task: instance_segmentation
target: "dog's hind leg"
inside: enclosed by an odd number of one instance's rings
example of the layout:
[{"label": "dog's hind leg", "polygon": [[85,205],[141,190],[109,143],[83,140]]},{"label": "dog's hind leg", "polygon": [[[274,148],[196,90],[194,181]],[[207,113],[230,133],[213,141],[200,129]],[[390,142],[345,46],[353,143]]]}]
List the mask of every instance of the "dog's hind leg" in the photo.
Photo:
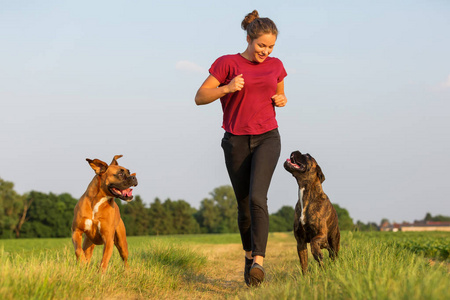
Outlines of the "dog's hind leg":
[{"label": "dog's hind leg", "polygon": [[335,259],[338,257],[338,254],[340,246],[340,233],[338,228],[337,231],[337,232],[331,235],[330,236],[328,239],[329,246],[328,250],[329,252],[330,258],[334,260]]},{"label": "dog's hind leg", "polygon": [[114,243],[118,250],[120,255],[124,262],[124,265],[127,269],[128,265],[127,261],[128,255],[128,247],[126,237],[126,230],[124,224],[122,220],[120,220],[119,224],[116,230],[114,238]]},{"label": "dog's hind leg", "polygon": [[86,260],[89,263],[92,256],[95,245],[88,237],[85,237],[84,241],[83,242],[83,249]]},{"label": "dog's hind leg", "polygon": [[311,247],[311,251],[314,258],[319,264],[321,267],[323,264],[322,262],[323,258],[323,254],[321,250],[322,247],[323,249],[323,246],[327,245],[327,241],[326,234],[321,234],[316,236],[312,239],[310,243]]}]

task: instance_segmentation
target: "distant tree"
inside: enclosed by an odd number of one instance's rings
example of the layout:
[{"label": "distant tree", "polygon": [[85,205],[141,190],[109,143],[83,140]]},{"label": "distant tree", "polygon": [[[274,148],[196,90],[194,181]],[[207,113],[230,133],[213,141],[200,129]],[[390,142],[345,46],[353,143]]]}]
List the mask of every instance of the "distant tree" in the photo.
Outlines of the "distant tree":
[{"label": "distant tree", "polygon": [[22,198],[14,189],[14,183],[6,181],[0,178],[0,238],[13,238],[13,230],[18,222],[19,220],[19,212],[23,209]]},{"label": "distant tree", "polygon": [[269,217],[269,232],[283,232],[292,231],[293,229],[293,222],[292,220],[292,224],[287,224],[287,222],[285,219],[278,215],[270,214]]},{"label": "distant tree", "polygon": [[445,222],[450,222],[450,216],[438,215],[434,216],[434,217],[429,213],[427,213],[424,220],[427,221]]},{"label": "distant tree", "polygon": [[294,208],[290,206],[283,206],[275,213],[270,215],[269,218],[269,231],[272,232],[281,232],[292,231],[293,229],[294,218],[295,212]]},{"label": "distant tree", "polygon": [[215,188],[210,194],[213,198],[205,198],[201,203],[199,211],[194,215],[197,221],[204,232],[213,233],[233,233],[238,232],[237,215],[237,202],[232,187],[228,185]]},{"label": "distant tree", "polygon": [[166,211],[161,202],[160,198],[155,198],[154,202],[150,204],[149,213],[149,224],[150,234],[155,235],[162,235],[171,234],[173,231],[173,224],[170,213]]},{"label": "distant tree", "polygon": [[18,238],[20,237],[20,231],[24,223],[28,220],[27,215],[28,210],[34,200],[34,198],[30,198],[25,195],[20,198],[24,199],[22,200],[23,204],[23,209],[20,213],[19,211],[19,219],[15,227],[14,226],[15,237]]},{"label": "distant tree", "polygon": [[352,219],[349,214],[349,213],[345,208],[341,208],[338,204],[333,204],[334,208],[335,207],[338,217],[339,226],[340,230],[353,230],[354,228],[353,220]]},{"label": "distant tree", "polygon": [[28,221],[24,223],[20,231],[21,237],[68,237],[71,233],[71,225],[73,217],[73,210],[77,202],[78,201],[68,194],[62,194],[58,196],[52,193],[46,194],[40,192],[32,191],[26,196],[26,201],[33,199],[32,205],[29,208],[26,217]]},{"label": "distant tree", "polygon": [[389,220],[385,218],[383,218],[380,223],[380,227],[383,223],[388,222],[389,224]]},{"label": "distant tree", "polygon": [[146,207],[139,195],[136,195],[134,200],[125,204],[120,199],[116,199],[116,203],[122,207],[121,214],[122,219],[125,225],[127,234],[129,236],[139,236],[146,235],[150,234],[150,224],[149,211]]},{"label": "distant tree", "polygon": [[168,199],[164,202],[163,206],[168,213],[171,217],[173,225],[173,230],[172,234],[191,234],[200,233],[200,228],[198,223],[194,217],[196,210],[190,206],[190,204],[183,200],[172,201]]},{"label": "distant tree", "polygon": [[291,206],[283,206],[274,214],[277,215],[285,219],[288,223],[293,224],[295,212],[294,208]]},{"label": "distant tree", "polygon": [[68,193],[64,193],[57,196],[57,200],[59,207],[59,211],[56,213],[59,213],[61,218],[60,219],[61,221],[54,226],[63,226],[56,231],[56,237],[71,236],[71,227],[74,215],[74,209],[78,201],[79,200],[75,198]]},{"label": "distant tree", "polygon": [[158,235],[177,234],[190,234],[199,233],[200,229],[199,225],[194,217],[195,209],[190,206],[190,204],[183,200],[174,201],[167,199],[162,203],[157,197],[154,202],[150,205],[149,212],[149,230],[150,234]]},{"label": "distant tree", "polygon": [[219,230],[219,225],[221,221],[221,216],[219,207],[215,205],[215,200],[206,198],[200,203],[200,209],[196,212],[194,216],[201,227],[201,231],[205,233],[217,233]]},{"label": "distant tree", "polygon": [[358,220],[355,225],[355,229],[359,231],[378,231],[379,229],[379,228],[376,223],[372,222],[369,222],[366,224]]},{"label": "distant tree", "polygon": [[237,201],[233,189],[230,185],[225,185],[214,189],[211,195],[219,209],[221,217],[221,221],[219,225],[219,232],[224,233],[235,233],[239,231],[238,227],[237,218],[238,213],[237,206]]},{"label": "distant tree", "polygon": [[439,215],[435,215],[437,216],[433,217],[434,221],[446,222],[450,222],[450,216]]}]

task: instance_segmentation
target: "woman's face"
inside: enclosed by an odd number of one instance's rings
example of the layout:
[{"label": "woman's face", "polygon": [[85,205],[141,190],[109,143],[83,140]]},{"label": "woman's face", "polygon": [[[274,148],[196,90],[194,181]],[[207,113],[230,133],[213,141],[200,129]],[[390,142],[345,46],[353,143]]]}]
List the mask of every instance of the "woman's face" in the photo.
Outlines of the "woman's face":
[{"label": "woman's face", "polygon": [[247,52],[250,60],[255,62],[262,63],[272,52],[276,42],[277,36],[272,34],[264,34],[257,38],[258,39],[251,40],[249,36],[247,36],[247,40],[248,44]]}]

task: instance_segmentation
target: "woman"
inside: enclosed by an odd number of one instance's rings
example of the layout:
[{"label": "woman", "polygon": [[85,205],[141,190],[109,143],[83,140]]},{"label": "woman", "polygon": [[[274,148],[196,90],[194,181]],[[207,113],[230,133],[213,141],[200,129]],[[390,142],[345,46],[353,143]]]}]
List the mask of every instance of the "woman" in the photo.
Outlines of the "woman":
[{"label": "woman", "polygon": [[277,28],[273,21],[268,18],[260,18],[256,10],[244,17],[241,26],[247,33],[247,47],[244,52],[232,55],[226,55],[219,58],[214,62],[209,70],[210,74],[198,90],[195,99],[197,105],[208,104],[220,98],[223,111],[223,127],[226,131],[222,140],[222,147],[224,151],[226,165],[229,175],[238,203],[238,223],[245,256],[244,280],[250,286],[257,286],[264,281],[265,274],[263,266],[268,235],[269,219],[267,204],[267,194],[272,176],[279,158],[281,146],[277,122],[275,116],[275,107],[282,107],[286,105],[287,100],[284,93],[284,78],[287,74],[280,59],[269,57],[274,47],[278,32]]}]

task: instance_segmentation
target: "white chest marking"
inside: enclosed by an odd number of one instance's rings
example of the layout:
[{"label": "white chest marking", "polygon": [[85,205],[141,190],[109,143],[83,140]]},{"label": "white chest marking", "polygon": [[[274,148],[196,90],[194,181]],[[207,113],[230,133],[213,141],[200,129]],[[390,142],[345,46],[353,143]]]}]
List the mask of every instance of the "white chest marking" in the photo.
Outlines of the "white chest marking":
[{"label": "white chest marking", "polygon": [[301,214],[299,220],[303,226],[304,224],[305,226],[305,208],[303,202],[303,196],[305,188],[301,188],[300,190],[299,188],[299,200],[301,207]]},{"label": "white chest marking", "polygon": [[[85,230],[87,231],[92,229],[93,221],[95,217],[95,214],[98,212],[99,208],[104,202],[108,201],[108,199],[109,198],[105,197],[101,199],[100,200],[94,207],[92,214],[92,219],[86,219],[85,222]],[[99,220],[97,225],[98,227],[99,232],[101,228],[101,224]]]},{"label": "white chest marking", "polygon": [[87,230],[91,230],[91,229],[93,222],[91,219],[86,219],[85,222],[85,228],[83,229]]},{"label": "white chest marking", "polygon": [[98,211],[100,206],[105,202],[109,200],[107,197],[103,197],[105,198],[101,198],[99,202],[95,205],[92,213],[92,220],[94,220],[95,215]]}]

